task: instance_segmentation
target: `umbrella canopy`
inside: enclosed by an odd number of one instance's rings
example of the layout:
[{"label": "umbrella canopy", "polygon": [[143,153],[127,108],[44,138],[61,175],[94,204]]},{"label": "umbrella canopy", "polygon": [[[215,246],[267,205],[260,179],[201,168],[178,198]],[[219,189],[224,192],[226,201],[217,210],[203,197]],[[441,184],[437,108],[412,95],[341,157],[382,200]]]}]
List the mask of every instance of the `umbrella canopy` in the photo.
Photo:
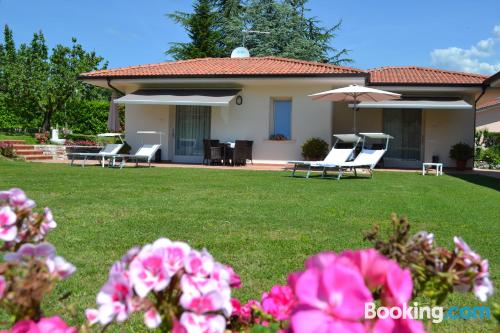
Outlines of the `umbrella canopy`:
[{"label": "umbrella canopy", "polygon": [[400,99],[401,95],[396,93],[357,85],[351,85],[346,87],[326,91],[310,95],[308,96],[318,101],[348,102],[354,104],[354,123],[353,130],[356,134],[356,111],[358,110],[357,105],[359,102],[366,101],[375,102],[389,100]]},{"label": "umbrella canopy", "polygon": [[113,131],[119,131],[120,129],[120,125],[119,112],[115,103],[114,104],[114,100],[118,97],[115,91],[112,92],[108,116],[108,130]]}]

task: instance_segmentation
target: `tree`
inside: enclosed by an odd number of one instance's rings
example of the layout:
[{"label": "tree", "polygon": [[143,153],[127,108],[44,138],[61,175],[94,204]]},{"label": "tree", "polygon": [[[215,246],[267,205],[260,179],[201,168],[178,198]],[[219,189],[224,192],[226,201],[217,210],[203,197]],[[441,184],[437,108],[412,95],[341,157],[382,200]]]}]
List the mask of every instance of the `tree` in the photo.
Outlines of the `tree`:
[{"label": "tree", "polygon": [[171,19],[183,26],[188,33],[191,41],[186,43],[174,43],[166,53],[173,56],[177,60],[210,57],[219,57],[224,55],[221,52],[221,36],[219,28],[221,16],[214,11],[214,5],[213,0],[198,0],[194,5],[194,13],[175,12],[168,15]]},{"label": "tree", "polygon": [[309,11],[306,7],[308,0],[287,0],[282,2],[271,0],[251,0],[248,4],[244,19],[245,23],[249,30],[266,31],[271,33],[267,35],[252,35],[248,38],[247,47],[253,56],[267,56],[271,55],[312,61],[325,62],[337,64],[353,61],[345,57],[348,53],[347,49],[337,50],[331,46],[332,42],[341,26],[341,21],[329,29],[321,26],[321,22],[316,17],[307,17],[305,13]]},{"label": "tree", "polygon": [[92,88],[78,80],[79,73],[106,68],[103,58],[92,52],[86,52],[74,37],[71,46],[56,45],[49,54],[43,33],[39,32],[34,34],[30,44],[22,44],[16,50],[12,36],[12,31],[6,26],[4,32],[5,43],[1,45],[0,62],[0,82],[4,95],[4,99],[7,109],[24,119],[24,125],[33,126],[33,122],[39,122],[45,132],[50,129],[52,116],[57,112],[64,110],[69,102],[92,98],[105,98],[109,94],[98,88]]},{"label": "tree", "polygon": [[[305,15],[310,11],[307,7],[308,0],[248,0],[243,6],[241,0],[207,0],[203,2],[214,4],[210,20],[211,24],[205,25],[205,29],[211,30],[213,34],[210,39],[212,48],[211,56],[228,56],[235,47],[240,46],[245,36],[245,45],[249,49],[252,56],[275,56],[339,64],[353,61],[346,57],[349,52],[345,49],[337,49],[331,46],[341,25],[341,21],[330,28],[325,28],[317,18]],[[186,51],[198,43],[199,35],[188,43],[177,43],[166,53],[173,55],[175,59],[186,59],[199,57],[200,53]],[[183,25],[188,32],[193,31],[190,23],[203,19],[195,7],[195,11],[191,14],[179,12],[169,15],[177,22]],[[242,30],[252,30],[269,32],[271,34],[251,34],[244,36]],[[203,1],[198,1],[198,5]],[[194,34],[190,33],[190,37]]]}]

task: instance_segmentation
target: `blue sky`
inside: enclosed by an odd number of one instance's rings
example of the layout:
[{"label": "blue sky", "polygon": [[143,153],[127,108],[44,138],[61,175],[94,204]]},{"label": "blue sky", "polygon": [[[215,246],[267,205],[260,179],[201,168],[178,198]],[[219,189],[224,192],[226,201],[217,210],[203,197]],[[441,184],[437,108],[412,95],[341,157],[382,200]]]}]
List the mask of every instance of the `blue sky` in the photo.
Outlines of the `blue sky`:
[{"label": "blue sky", "polygon": [[[352,50],[350,55],[356,61],[352,66],[364,69],[392,65],[410,65],[429,66],[475,72],[491,73],[500,70],[500,0],[471,1],[467,0],[421,0],[415,1],[369,0],[347,1],[323,0],[310,0],[311,14],[317,16],[325,25],[332,25],[342,18],[344,24],[333,46]],[[58,0],[0,0],[0,24],[7,24],[13,29],[17,43],[29,41],[34,31],[42,29],[50,46],[60,43],[69,44],[71,36],[77,37],[86,49],[94,50],[108,60],[110,67],[159,62],[168,60],[164,53],[170,42],[187,40],[185,32],[164,15],[175,10],[191,11],[192,0],[90,0],[80,1]]]}]

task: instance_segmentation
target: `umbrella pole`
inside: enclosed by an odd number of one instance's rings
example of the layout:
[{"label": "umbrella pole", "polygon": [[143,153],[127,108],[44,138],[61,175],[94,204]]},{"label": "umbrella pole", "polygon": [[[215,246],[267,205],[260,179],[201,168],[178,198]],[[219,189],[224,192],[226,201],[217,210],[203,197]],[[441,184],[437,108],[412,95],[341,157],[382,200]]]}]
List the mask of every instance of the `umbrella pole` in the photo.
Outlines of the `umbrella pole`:
[{"label": "umbrella pole", "polygon": [[356,122],[357,118],[356,120],[357,106],[357,99],[355,95],[354,97],[354,103],[353,107],[354,105],[353,112],[353,121],[354,119],[353,126],[353,134],[356,134]]}]

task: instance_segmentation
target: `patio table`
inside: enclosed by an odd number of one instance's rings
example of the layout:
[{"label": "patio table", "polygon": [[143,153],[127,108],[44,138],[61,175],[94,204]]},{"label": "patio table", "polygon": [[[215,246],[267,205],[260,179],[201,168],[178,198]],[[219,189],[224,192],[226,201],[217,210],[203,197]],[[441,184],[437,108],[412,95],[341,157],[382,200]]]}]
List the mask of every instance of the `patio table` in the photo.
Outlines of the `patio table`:
[{"label": "patio table", "polygon": [[219,146],[220,147],[221,147],[222,152],[221,156],[222,155],[223,164],[228,166],[231,165],[232,165],[232,161],[234,149],[234,143],[228,142],[224,143],[220,143]]},{"label": "patio table", "polygon": [[422,164],[422,175],[426,175],[431,167],[435,167],[436,169],[436,176],[443,175],[443,170],[442,172],[443,164],[441,163],[434,163],[428,162]]}]

